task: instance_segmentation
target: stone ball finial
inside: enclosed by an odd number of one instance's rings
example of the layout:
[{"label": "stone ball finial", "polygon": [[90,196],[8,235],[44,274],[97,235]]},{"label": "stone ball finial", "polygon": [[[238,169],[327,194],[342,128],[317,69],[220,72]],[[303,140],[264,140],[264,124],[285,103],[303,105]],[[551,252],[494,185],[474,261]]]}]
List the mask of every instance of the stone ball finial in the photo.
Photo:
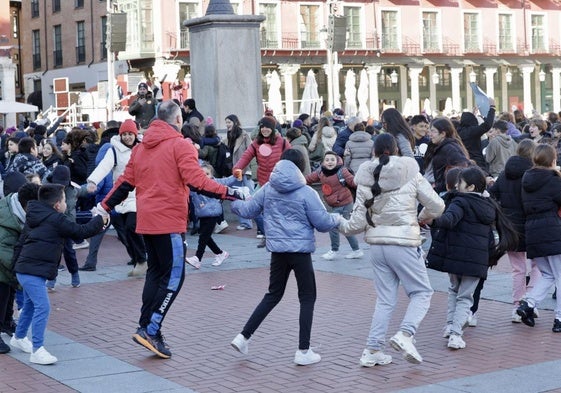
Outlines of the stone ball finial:
[{"label": "stone ball finial", "polygon": [[205,15],[230,15],[234,14],[233,8],[229,0],[210,0]]}]

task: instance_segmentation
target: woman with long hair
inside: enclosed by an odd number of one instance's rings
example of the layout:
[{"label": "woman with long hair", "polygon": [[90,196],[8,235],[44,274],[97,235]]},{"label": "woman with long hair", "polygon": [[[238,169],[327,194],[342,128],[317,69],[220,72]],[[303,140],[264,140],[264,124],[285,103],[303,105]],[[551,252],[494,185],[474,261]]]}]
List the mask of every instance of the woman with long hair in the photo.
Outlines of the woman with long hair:
[{"label": "woman with long hair", "polygon": [[41,142],[41,156],[43,164],[51,171],[57,165],[63,163],[63,156],[62,154],[54,142],[48,139],[43,139]]},{"label": "woman with long hair", "polygon": [[430,125],[429,136],[431,140],[424,157],[425,163],[425,177],[432,183],[435,190],[438,193],[446,191],[445,175],[447,170],[455,166],[465,167],[469,165],[469,156],[452,122],[447,118],[442,117],[433,120]]},{"label": "woman with long hair", "polygon": [[401,113],[396,108],[389,108],[384,110],[381,116],[381,120],[384,130],[394,136],[396,140],[398,148],[398,154],[402,156],[406,156],[414,158],[415,138],[413,132]]},{"label": "woman with long hair", "polygon": [[[377,364],[384,365],[392,361],[392,357],[383,353],[388,326],[397,302],[398,291],[400,283],[404,288],[410,302],[398,332],[389,341],[393,348],[402,352],[407,361],[417,364],[422,362],[422,357],[415,348],[414,337],[419,325],[428,311],[433,291],[429,281],[421,248],[420,228],[418,222],[438,217],[444,211],[444,202],[434,191],[429,183],[420,173],[419,166],[414,158],[397,156],[398,150],[395,138],[389,132],[376,137],[374,149],[375,159],[361,165],[354,179],[357,186],[356,200],[352,214],[348,221],[342,218],[339,228],[344,234],[357,234],[365,231],[365,240],[370,246],[369,258],[373,266],[375,290],[377,294],[376,305],[366,346],[359,363],[367,368]],[[418,204],[425,206],[418,217]]]}]

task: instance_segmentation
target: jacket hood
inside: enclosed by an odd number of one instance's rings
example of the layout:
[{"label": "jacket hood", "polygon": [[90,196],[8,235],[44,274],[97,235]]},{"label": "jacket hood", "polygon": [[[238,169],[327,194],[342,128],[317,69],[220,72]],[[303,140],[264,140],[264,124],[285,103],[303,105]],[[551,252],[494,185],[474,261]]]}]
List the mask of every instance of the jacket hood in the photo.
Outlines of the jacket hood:
[{"label": "jacket hood", "polygon": [[293,146],[300,145],[308,147],[308,142],[307,138],[303,135],[302,135],[298,137],[289,142]]},{"label": "jacket hood", "polygon": [[511,145],[513,140],[509,135],[504,134],[500,134],[495,137],[495,138],[500,144],[503,147],[508,149]]},{"label": "jacket hood", "polygon": [[328,138],[331,138],[336,137],[336,132],[334,127],[326,126],[327,127],[323,127],[321,131],[322,133],[322,137],[324,136]]},{"label": "jacket hood", "polygon": [[26,222],[30,228],[36,227],[51,216],[59,213],[52,207],[42,202],[38,201],[30,201],[27,206]]},{"label": "jacket hood", "polygon": [[286,160],[280,160],[274,167],[269,180],[270,185],[279,193],[287,193],[305,186],[306,184],[306,180],[303,174],[293,162]]},{"label": "jacket hood", "polygon": [[478,125],[478,121],[476,117],[473,113],[469,112],[463,112],[460,119],[460,126],[463,127],[476,126]]},{"label": "jacket hood", "polygon": [[555,177],[559,176],[558,172],[551,169],[539,168],[532,168],[527,171],[525,176],[523,176],[522,181],[522,186],[525,191],[530,192],[535,192],[541,188]]},{"label": "jacket hood", "polygon": [[507,161],[505,165],[505,177],[510,180],[521,179],[525,172],[532,167],[532,163],[529,159],[519,156],[511,156]]},{"label": "jacket hood", "polygon": [[489,197],[485,197],[480,194],[474,193],[458,193],[469,202],[468,205],[471,212],[480,222],[487,225],[491,224],[495,221],[496,217],[496,210],[492,203],[490,202]]},{"label": "jacket hood", "polygon": [[364,131],[355,131],[357,132],[353,132],[348,139],[354,142],[362,142],[367,141],[372,139],[371,135]]},{"label": "jacket hood", "polygon": [[170,139],[179,138],[183,138],[180,132],[172,126],[164,121],[157,119],[150,123],[149,128],[145,131],[144,136],[142,140],[142,144],[148,149],[153,148],[157,146],[162,142]]},{"label": "jacket hood", "polygon": [[[413,179],[419,172],[419,167],[416,160],[414,158],[408,157],[391,156],[389,162],[382,167],[378,183],[383,191],[392,191],[400,188]],[[362,185],[371,186],[374,184],[373,173],[379,162],[377,158],[373,161],[371,161],[366,164],[361,165],[355,177],[355,182]]]}]

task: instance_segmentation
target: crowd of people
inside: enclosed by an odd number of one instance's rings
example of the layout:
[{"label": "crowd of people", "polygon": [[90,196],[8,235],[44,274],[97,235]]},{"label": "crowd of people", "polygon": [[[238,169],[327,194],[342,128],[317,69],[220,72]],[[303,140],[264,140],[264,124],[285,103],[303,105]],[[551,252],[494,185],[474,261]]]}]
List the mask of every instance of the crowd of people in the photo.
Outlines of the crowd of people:
[{"label": "crowd of people", "polygon": [[[330,250],[320,256],[327,260],[339,259],[341,232],[352,250],[344,259],[364,258],[356,235],[362,235],[369,246],[368,259],[373,265],[376,305],[368,338],[359,363],[366,367],[389,364],[393,358],[384,352],[389,323],[396,304],[399,284],[403,286],[410,301],[398,331],[388,341],[414,365],[423,361],[415,346],[415,333],[429,309],[433,291],[426,268],[449,274],[448,312],[443,318],[443,334],[451,350],[465,349],[464,328],[476,325],[479,299],[489,269],[505,254],[512,266],[512,322],[534,326],[540,304],[552,288],[561,285],[561,174],[557,165],[561,158],[561,123],[557,114],[526,119],[519,112],[498,114],[491,98],[488,113],[464,112],[459,118],[435,117],[419,114],[406,119],[395,107],[383,110],[379,122],[346,115],[341,109],[327,110],[317,119],[303,113],[291,123],[281,124],[269,109],[252,129],[244,130],[237,114],[225,116],[225,136],[221,138],[211,118],[202,116],[193,98],[182,102],[154,100],[146,83],[138,84],[138,98],[130,111],[133,120],[66,129],[31,123],[26,130],[7,129],[1,136],[0,169],[4,183],[4,198],[0,200],[0,258],[0,330],[11,335],[10,346],[0,341],[1,354],[15,348],[30,353],[30,362],[50,365],[58,360],[43,347],[44,335],[49,313],[48,290],[54,290],[62,255],[76,289],[80,286],[79,272],[95,271],[103,236],[111,223],[130,258],[130,276],[145,277],[141,313],[133,340],[162,358],[173,356],[161,330],[164,319],[182,286],[186,265],[200,269],[207,247],[213,252],[213,267],[221,266],[230,256],[212,236],[228,227],[221,200],[232,200],[231,210],[239,219],[238,231],[257,228],[258,245],[271,252],[269,289],[231,345],[245,355],[251,336],[283,296],[291,270],[296,276],[300,306],[300,336],[294,362],[300,366],[320,362],[321,356],[309,347],[316,290],[311,254],[315,252],[314,231],[329,232]],[[561,304],[558,300],[552,331],[561,333]],[[89,247],[87,259],[78,267],[75,248]],[[194,256],[186,248],[186,236],[199,236]],[[45,259],[38,250],[47,240],[53,249]],[[28,327],[33,326],[33,340],[26,339]],[[20,312],[16,325],[14,305]]]}]

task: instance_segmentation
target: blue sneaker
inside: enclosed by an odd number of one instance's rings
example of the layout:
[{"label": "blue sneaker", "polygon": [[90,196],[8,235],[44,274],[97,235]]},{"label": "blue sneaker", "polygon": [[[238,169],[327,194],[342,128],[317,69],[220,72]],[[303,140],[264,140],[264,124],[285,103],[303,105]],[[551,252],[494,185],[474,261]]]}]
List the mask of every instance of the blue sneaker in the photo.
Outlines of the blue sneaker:
[{"label": "blue sneaker", "polygon": [[78,272],[71,274],[71,283],[72,287],[76,288],[80,287],[80,279],[79,274]]}]

